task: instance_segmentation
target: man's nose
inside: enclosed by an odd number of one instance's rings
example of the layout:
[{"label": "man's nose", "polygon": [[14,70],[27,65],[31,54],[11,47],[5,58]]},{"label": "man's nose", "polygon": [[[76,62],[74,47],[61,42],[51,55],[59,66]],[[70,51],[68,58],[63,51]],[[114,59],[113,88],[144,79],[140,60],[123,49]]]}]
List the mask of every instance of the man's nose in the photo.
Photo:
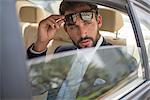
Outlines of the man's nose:
[{"label": "man's nose", "polygon": [[78,18],[78,20],[76,20],[76,25],[78,26],[81,37],[84,37],[87,33],[87,26],[86,28],[85,24],[83,20]]}]

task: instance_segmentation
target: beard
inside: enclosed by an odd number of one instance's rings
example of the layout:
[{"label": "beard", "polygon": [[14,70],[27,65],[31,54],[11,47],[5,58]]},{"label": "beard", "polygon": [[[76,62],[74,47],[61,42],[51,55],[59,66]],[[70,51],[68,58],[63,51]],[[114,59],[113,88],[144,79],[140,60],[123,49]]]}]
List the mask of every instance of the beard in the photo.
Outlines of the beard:
[{"label": "beard", "polygon": [[[76,44],[72,39],[71,39],[73,43],[76,47],[80,49],[82,48],[84,48],[79,45],[81,43],[79,42],[83,42],[82,41],[87,39],[92,41],[92,46],[90,47],[95,47],[100,37],[100,34],[98,33],[95,40],[93,38],[86,35],[85,37],[81,37],[77,42]],[[89,47],[87,46],[83,47],[85,48]]]}]

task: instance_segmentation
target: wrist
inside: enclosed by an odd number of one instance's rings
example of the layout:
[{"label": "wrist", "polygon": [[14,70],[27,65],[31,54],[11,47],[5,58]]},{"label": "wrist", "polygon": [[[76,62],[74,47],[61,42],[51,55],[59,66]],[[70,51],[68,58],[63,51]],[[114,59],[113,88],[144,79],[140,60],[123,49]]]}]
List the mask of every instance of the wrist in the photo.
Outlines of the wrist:
[{"label": "wrist", "polygon": [[34,51],[41,52],[47,49],[47,46],[49,42],[50,41],[46,42],[38,42],[38,41],[34,43],[33,48]]}]

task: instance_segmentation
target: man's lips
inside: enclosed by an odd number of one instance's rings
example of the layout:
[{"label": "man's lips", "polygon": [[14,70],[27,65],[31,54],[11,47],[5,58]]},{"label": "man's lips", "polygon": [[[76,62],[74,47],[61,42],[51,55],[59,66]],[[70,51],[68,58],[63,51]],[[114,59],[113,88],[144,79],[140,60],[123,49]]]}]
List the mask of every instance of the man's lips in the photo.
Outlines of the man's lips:
[{"label": "man's lips", "polygon": [[84,46],[86,46],[90,45],[91,41],[92,40],[87,39],[86,40],[82,40],[80,43]]}]

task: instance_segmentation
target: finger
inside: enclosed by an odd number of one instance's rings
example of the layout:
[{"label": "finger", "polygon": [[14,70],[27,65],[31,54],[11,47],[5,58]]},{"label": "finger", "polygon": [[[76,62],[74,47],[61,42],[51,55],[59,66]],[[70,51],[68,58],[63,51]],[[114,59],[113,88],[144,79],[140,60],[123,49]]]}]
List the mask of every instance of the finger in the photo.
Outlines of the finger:
[{"label": "finger", "polygon": [[60,28],[61,24],[64,23],[64,19],[59,19],[55,21],[54,19],[49,19],[55,24],[53,25],[57,27],[55,28]]},{"label": "finger", "polygon": [[45,19],[52,19],[56,20],[60,19],[64,19],[65,17],[61,15],[51,15]]},{"label": "finger", "polygon": [[60,27],[63,22],[64,24],[64,19],[60,19],[62,20],[58,20],[57,22]]},{"label": "finger", "polygon": [[49,22],[50,20],[53,24],[54,29],[55,28],[59,28],[60,27],[57,22],[53,19],[49,19]]},{"label": "finger", "polygon": [[47,25],[51,27],[52,29],[57,28],[55,29],[59,29],[61,24],[63,23],[64,17],[65,16],[57,15],[52,15],[48,17],[45,19]]},{"label": "finger", "polygon": [[48,26],[49,26],[53,29],[56,27],[54,25],[56,24],[50,20],[46,20],[47,27]]},{"label": "finger", "polygon": [[51,15],[51,19],[52,18],[55,20],[62,19],[66,18],[62,15]]},{"label": "finger", "polygon": [[[59,20],[64,20],[65,17],[60,15],[52,15],[50,16],[45,20],[49,20],[53,22],[55,24],[51,27],[56,26],[54,27],[59,28],[62,22],[62,21]],[[58,24],[58,22],[59,22],[59,23]],[[61,23],[60,24],[60,22],[61,22]]]}]

